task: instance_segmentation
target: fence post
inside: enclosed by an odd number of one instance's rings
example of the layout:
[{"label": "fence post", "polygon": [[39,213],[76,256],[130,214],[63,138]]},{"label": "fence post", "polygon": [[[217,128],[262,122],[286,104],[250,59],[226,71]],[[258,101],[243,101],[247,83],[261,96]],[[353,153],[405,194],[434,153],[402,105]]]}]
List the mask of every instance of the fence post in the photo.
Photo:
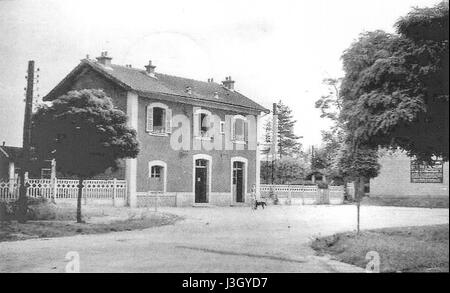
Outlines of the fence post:
[{"label": "fence post", "polygon": [[117,193],[116,195],[117,189],[117,180],[115,177],[113,180],[113,188],[112,203],[113,207],[117,206],[116,205],[116,197]]},{"label": "fence post", "polygon": [[288,205],[291,205],[291,200],[292,196],[291,191],[291,187],[292,186],[288,185]]}]

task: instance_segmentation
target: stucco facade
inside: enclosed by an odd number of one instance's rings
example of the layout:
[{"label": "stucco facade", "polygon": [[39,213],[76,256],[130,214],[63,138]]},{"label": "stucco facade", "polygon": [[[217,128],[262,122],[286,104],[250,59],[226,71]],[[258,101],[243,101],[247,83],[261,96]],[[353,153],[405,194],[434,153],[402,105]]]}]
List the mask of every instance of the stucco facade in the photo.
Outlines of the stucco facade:
[{"label": "stucco facade", "polygon": [[379,161],[381,168],[378,176],[370,180],[370,196],[379,197],[449,197],[449,166],[448,162],[444,162],[442,166],[442,183],[416,183],[411,178],[411,158],[404,153],[399,151],[391,153],[385,151],[381,153]]},{"label": "stucco facade", "polygon": [[[257,151],[258,123],[261,110],[199,99],[186,99],[177,95],[154,92],[142,92],[125,87],[108,78],[102,73],[88,67],[76,75],[65,78],[64,89],[58,89],[59,92],[84,89],[102,89],[111,97],[115,106],[125,112],[128,117],[128,125],[136,130],[140,151],[136,159],[125,159],[119,169],[113,172],[109,172],[108,176],[127,180],[128,188],[128,205],[133,206],[149,205],[157,192],[160,204],[181,206],[210,204],[215,205],[233,205],[247,202],[253,185],[259,185],[259,152]],[[170,117],[170,121],[164,133],[154,133],[148,129],[149,118],[148,110],[150,106],[164,109],[166,118]],[[210,126],[215,129],[213,139],[198,136],[195,129],[200,126],[193,121],[198,118],[199,113],[206,113],[215,119]],[[246,141],[236,141],[231,139],[235,119],[246,120]],[[198,171],[200,161],[207,170],[204,174],[206,199],[196,202],[196,191],[199,187],[196,181],[200,180]],[[242,197],[236,198],[236,183],[242,191]]]}]

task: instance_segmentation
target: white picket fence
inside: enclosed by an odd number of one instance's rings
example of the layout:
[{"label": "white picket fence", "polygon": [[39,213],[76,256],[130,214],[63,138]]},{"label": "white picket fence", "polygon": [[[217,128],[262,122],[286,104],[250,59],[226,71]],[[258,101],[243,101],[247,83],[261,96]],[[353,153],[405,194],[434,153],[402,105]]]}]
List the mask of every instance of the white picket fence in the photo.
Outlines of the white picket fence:
[{"label": "white picket fence", "polygon": [[[49,179],[27,179],[27,196],[35,198],[42,197],[55,200],[62,199],[76,199],[78,195],[78,180],[68,179],[57,179],[53,180]],[[114,179],[110,180],[83,180],[83,199],[108,200],[112,200],[114,204],[114,200],[125,200],[127,187],[126,180],[121,180]],[[0,201],[13,201],[18,199],[19,191],[19,185],[16,179],[8,182],[0,181]]]},{"label": "white picket fence", "polygon": [[260,191],[261,197],[266,198],[270,197],[271,192],[275,195],[282,204],[341,204],[344,200],[344,186],[329,186],[328,189],[319,189],[317,185],[260,185]]}]

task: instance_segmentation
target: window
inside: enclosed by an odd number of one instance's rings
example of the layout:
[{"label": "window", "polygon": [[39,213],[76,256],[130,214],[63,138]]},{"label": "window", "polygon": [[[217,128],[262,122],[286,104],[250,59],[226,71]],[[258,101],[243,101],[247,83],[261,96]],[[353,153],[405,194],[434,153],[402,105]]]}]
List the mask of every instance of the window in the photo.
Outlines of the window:
[{"label": "window", "polygon": [[234,141],[237,142],[246,142],[248,139],[248,123],[246,119],[242,116],[238,115],[233,118],[232,131],[232,136]]},{"label": "window", "polygon": [[41,179],[51,179],[51,169],[49,168],[42,168],[41,171]]},{"label": "window", "polygon": [[197,137],[211,139],[212,133],[209,133],[210,131],[212,119],[212,115],[210,111],[202,109],[195,107],[194,110],[193,121],[194,133],[194,137]]},{"label": "window", "polygon": [[151,167],[151,178],[161,178],[161,174],[163,167],[161,166],[156,166],[156,165]]},{"label": "window", "polygon": [[165,109],[158,107],[154,107],[153,110],[153,133],[164,133],[165,131]]},{"label": "window", "polygon": [[209,119],[207,114],[205,113],[201,113],[200,116],[200,133],[202,137],[204,137],[206,136],[209,129]]},{"label": "window", "polygon": [[172,114],[171,110],[165,104],[159,103],[153,103],[147,106],[146,131],[151,134],[158,135],[165,135],[171,132],[172,124]]},{"label": "window", "polygon": [[224,134],[225,132],[225,123],[226,122],[222,121],[220,123],[220,134]]}]

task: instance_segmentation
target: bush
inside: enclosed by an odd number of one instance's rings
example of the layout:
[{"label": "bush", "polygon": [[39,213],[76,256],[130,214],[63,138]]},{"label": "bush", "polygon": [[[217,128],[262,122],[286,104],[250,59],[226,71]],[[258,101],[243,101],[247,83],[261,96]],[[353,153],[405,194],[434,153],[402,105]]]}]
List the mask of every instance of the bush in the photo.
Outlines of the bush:
[{"label": "bush", "polygon": [[318,186],[319,189],[328,189],[328,184],[324,182],[318,182],[317,186]]},{"label": "bush", "polygon": [[[57,215],[57,208],[55,204],[49,202],[48,199],[42,197],[36,198],[27,197],[27,220],[55,220]],[[0,220],[4,221],[17,220],[18,201],[13,202],[0,202]]]}]

